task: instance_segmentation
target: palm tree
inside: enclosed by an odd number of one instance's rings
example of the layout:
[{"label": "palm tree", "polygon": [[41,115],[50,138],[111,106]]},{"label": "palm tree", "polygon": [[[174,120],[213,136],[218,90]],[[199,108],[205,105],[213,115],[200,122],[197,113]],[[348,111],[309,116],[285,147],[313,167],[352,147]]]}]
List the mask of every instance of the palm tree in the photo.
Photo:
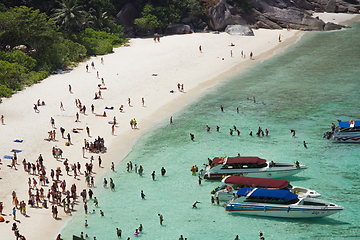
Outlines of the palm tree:
[{"label": "palm tree", "polygon": [[77,0],[62,0],[62,2],[59,2],[59,8],[54,9],[54,14],[52,15],[52,19],[66,31],[70,30],[71,31],[79,31],[85,24],[85,20],[86,12],[84,12],[82,6],[78,5]]},{"label": "palm tree", "polygon": [[103,12],[102,9],[98,10],[96,10],[92,8],[90,8],[89,11],[89,18],[88,22],[91,27],[96,30],[107,31],[105,32],[110,32],[110,29],[111,25],[115,24],[115,22],[108,14],[108,12]]}]

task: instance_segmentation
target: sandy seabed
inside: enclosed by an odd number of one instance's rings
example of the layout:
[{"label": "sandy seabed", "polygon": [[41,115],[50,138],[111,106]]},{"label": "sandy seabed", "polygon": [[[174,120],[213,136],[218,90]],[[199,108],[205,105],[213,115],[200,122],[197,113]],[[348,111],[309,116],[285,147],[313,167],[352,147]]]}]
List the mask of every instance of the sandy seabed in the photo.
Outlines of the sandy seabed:
[{"label": "sandy seabed", "polygon": [[[280,52],[297,40],[303,32],[292,30],[254,30],[255,36],[233,36],[226,33],[198,33],[186,35],[179,35],[160,37],[160,43],[155,43],[152,38],[142,38],[130,39],[129,45],[114,49],[114,53],[103,56],[94,57],[80,64],[69,72],[53,75],[39,83],[27,88],[8,99],[4,99],[0,106],[0,115],[4,115],[4,125],[0,126],[0,202],[4,203],[3,217],[10,223],[0,223],[0,239],[14,239],[14,234],[11,228],[13,222],[12,209],[12,191],[16,191],[19,201],[28,201],[28,177],[34,178],[39,182],[38,176],[30,175],[24,171],[22,164],[24,157],[28,162],[36,163],[38,156],[42,154],[47,172],[47,176],[50,180],[50,169],[61,168],[63,174],[59,180],[66,180],[68,188],[75,182],[77,186],[77,192],[86,187],[85,179],[83,173],[85,163],[89,163],[91,154],[94,158],[95,182],[100,180],[102,175],[110,169],[111,160],[117,165],[128,153],[139,137],[152,127],[167,118],[208,91],[213,87],[231,77],[249,69],[256,64]],[[32,208],[27,205],[27,215],[23,217],[18,209],[16,216],[19,232],[28,239],[54,239],[61,228],[71,216],[65,214],[60,206],[57,221],[52,217],[51,208]],[[105,138],[106,153],[94,154],[86,152],[84,159],[81,152],[85,139],[92,142],[99,136]],[[357,20],[358,15],[336,14],[316,14],[325,21],[350,23]],[[66,157],[70,164],[80,162],[82,173],[75,181],[72,171],[68,177],[62,165]],[[6,155],[12,155],[11,149],[22,150],[17,156],[17,170],[10,169],[11,160],[2,158]],[[86,106],[86,114],[80,113],[79,121],[75,123],[77,110],[74,99],[80,99],[82,104]],[[63,159],[54,160],[51,149],[55,146],[63,149]],[[65,146],[66,139],[61,138],[60,127],[66,128],[65,135],[70,132],[72,145]],[[56,130],[56,141],[45,141],[50,130]],[[39,107],[39,113],[35,113],[33,107],[39,98],[47,104]],[[98,84],[108,89],[100,91],[103,98],[94,100],[95,92],[99,91]],[[109,122],[116,116],[117,125],[113,136]],[[94,113],[99,114],[106,112],[107,117],[98,117],[91,113],[91,104],[95,107]],[[136,117],[138,129],[131,129],[129,122]],[[103,160],[102,168],[98,167],[97,159],[99,154]],[[178,92],[177,83],[183,84],[184,90]],[[52,116],[55,121],[55,129],[49,124]],[[86,125],[90,128],[90,138],[85,132]],[[77,133],[72,132],[73,128],[85,129]],[[119,106],[124,104],[124,111],[120,113]],[[60,110],[60,102],[63,102],[64,110]],[[46,194],[49,188],[49,183],[44,189]],[[115,107],[109,111],[104,107]],[[90,67],[93,61],[96,69]],[[69,83],[72,88],[72,93],[69,92]],[[241,58],[241,50],[246,55]],[[24,141],[16,144],[16,139]],[[130,107],[127,98],[131,98]],[[142,106],[142,97],[146,102]],[[100,82],[103,77],[105,85]],[[250,52],[254,54],[250,60]],[[90,65],[87,73],[86,65]]]}]

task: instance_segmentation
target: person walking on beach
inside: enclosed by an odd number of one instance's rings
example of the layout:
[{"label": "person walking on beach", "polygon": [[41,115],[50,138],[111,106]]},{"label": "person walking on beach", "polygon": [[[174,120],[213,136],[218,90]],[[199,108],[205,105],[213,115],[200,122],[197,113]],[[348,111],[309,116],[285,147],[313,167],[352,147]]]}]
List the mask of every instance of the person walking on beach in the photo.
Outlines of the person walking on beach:
[{"label": "person walking on beach", "polygon": [[99,168],[101,168],[101,166],[102,160],[100,156],[99,155],[98,160]]},{"label": "person walking on beach", "polygon": [[5,116],[1,115],[1,122],[3,126],[4,124],[4,117]]},{"label": "person walking on beach", "polygon": [[232,58],[233,56],[233,51],[231,49],[230,54]]},{"label": "person walking on beach", "polygon": [[304,140],[303,143],[303,144],[305,148],[307,148],[307,144]]},{"label": "person walking on beach", "polygon": [[155,171],[153,171],[151,175],[154,182],[155,178]]},{"label": "person walking on beach", "polygon": [[163,216],[160,214],[158,214],[160,222],[161,227],[162,226],[163,220]]},{"label": "person walking on beach", "polygon": [[135,118],[133,120],[133,124],[135,130],[137,127],[137,122]]},{"label": "person walking on beach", "polygon": [[76,121],[74,122],[79,122],[79,113],[77,111],[76,116]]},{"label": "person walking on beach", "polygon": [[112,127],[111,134],[114,135],[115,125],[116,124],[112,124]]},{"label": "person walking on beach", "polygon": [[170,118],[170,124],[172,124],[173,123],[172,116]]},{"label": "person walking on beach", "polygon": [[202,48],[200,44],[199,49],[200,53],[202,53]]},{"label": "person walking on beach", "polygon": [[251,57],[253,57],[253,53],[251,51],[250,55],[250,59],[254,59]]},{"label": "person walking on beach", "polygon": [[202,180],[200,176],[198,176],[198,182],[200,186],[202,181]]},{"label": "person walking on beach", "polygon": [[131,106],[131,100],[132,99],[128,98],[128,104],[130,108]]},{"label": "person walking on beach", "polygon": [[133,119],[130,120],[130,125],[132,129],[134,128],[133,125]]},{"label": "person walking on beach", "polygon": [[39,113],[40,111],[39,112],[38,108],[36,104],[34,104],[34,109],[35,113]]},{"label": "person walking on beach", "polygon": [[65,111],[63,105],[62,101],[61,103],[60,101],[60,110]]},{"label": "person walking on beach", "polygon": [[88,126],[86,126],[86,131],[89,138],[90,136],[90,130]]},{"label": "person walking on beach", "polygon": [[144,107],[145,102],[143,97],[142,99],[142,106]]},{"label": "person walking on beach", "polygon": [[51,117],[50,122],[52,127],[55,128],[55,121],[53,117]]},{"label": "person walking on beach", "polygon": [[72,93],[72,88],[70,84],[68,86],[69,93]]}]

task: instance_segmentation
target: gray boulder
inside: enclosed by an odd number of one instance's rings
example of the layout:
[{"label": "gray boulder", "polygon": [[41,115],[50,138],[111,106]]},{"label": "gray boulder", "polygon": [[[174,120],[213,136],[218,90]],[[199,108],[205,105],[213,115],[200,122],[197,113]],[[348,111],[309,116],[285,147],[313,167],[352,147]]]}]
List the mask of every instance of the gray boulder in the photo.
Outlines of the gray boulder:
[{"label": "gray boulder", "polygon": [[166,29],[165,32],[166,35],[179,34],[186,34],[191,33],[191,29],[189,25],[181,24],[174,24],[170,23]]},{"label": "gray boulder", "polygon": [[306,0],[293,0],[296,5],[301,8],[308,10],[314,10],[316,6],[316,5],[311,2],[309,2]]},{"label": "gray boulder", "polygon": [[326,13],[327,12],[331,12],[331,13],[335,12],[337,7],[336,4],[336,0],[329,0],[325,8]]},{"label": "gray boulder", "polygon": [[228,25],[225,30],[225,32],[231,35],[248,36],[254,36],[254,34],[252,30],[249,27],[240,25]]},{"label": "gray boulder", "polygon": [[230,5],[225,1],[227,0],[220,0],[220,2],[213,7],[209,8],[207,16],[208,20],[208,26],[214,30],[216,30],[221,31],[225,29],[227,25],[239,24],[243,24],[243,25],[247,24],[246,20],[241,16],[239,11],[237,8]]},{"label": "gray boulder", "polygon": [[124,32],[133,31],[134,29],[134,20],[139,17],[138,11],[136,9],[133,4],[129,3],[123,7],[123,8],[116,16],[116,20],[117,24],[122,26],[124,28]]},{"label": "gray boulder", "polygon": [[344,27],[346,26],[339,25],[331,22],[327,22],[324,27],[324,29],[325,31],[338,30],[343,28]]}]

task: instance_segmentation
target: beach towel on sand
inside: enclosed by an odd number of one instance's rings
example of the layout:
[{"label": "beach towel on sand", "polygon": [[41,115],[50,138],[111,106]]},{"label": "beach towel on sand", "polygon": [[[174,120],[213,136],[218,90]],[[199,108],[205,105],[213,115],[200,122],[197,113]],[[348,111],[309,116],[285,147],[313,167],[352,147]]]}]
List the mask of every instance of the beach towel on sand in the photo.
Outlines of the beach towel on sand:
[{"label": "beach towel on sand", "polygon": [[113,107],[105,107],[105,109],[113,110],[115,108]]},{"label": "beach towel on sand", "polygon": [[97,114],[94,116],[101,117],[107,117],[101,114]]},{"label": "beach towel on sand", "polygon": [[4,157],[2,158],[7,159],[12,159],[13,157],[14,156],[4,155]]},{"label": "beach towel on sand", "polygon": [[12,149],[11,152],[15,152],[18,153],[22,152],[22,150]]},{"label": "beach towel on sand", "polygon": [[21,143],[24,141],[22,140],[17,139],[15,140],[14,141],[14,142]]}]

